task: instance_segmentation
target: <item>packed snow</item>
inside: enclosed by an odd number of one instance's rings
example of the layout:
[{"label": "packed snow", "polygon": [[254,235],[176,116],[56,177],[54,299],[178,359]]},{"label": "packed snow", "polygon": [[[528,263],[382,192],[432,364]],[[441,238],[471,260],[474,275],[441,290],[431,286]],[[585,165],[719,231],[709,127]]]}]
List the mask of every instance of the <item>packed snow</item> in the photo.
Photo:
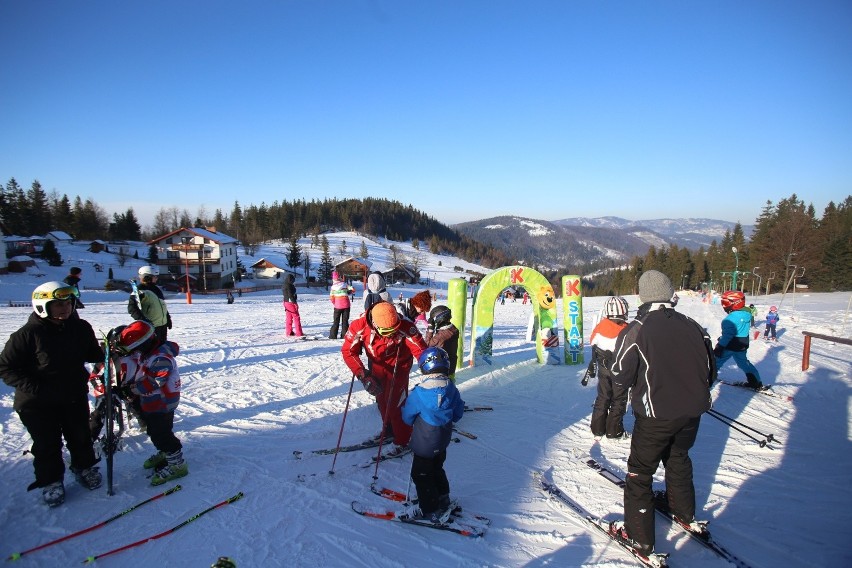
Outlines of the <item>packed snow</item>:
[{"label": "packed snow", "polygon": [[[356,381],[344,424],[343,419],[352,378],[340,355],[341,340],[294,341],[283,336],[284,314],[279,290],[243,294],[230,306],[222,296],[166,294],[174,325],[169,337],[178,343],[183,390],[175,427],[191,472],[186,478],[153,489],[141,464],[155,449],[134,423],[123,438],[124,448],[115,455],[115,495],[84,489],[66,474],[66,504],[52,510],[43,504],[40,491],[25,491],[33,478],[29,437],[12,408],[13,390],[0,383],[0,471],[5,496],[0,506],[0,553],[5,557],[96,524],[179,483],[183,490],[145,505],[89,533],[21,557],[17,566],[70,566],[107,551],[157,535],[242,491],[244,498],[211,511],[163,537],[96,561],[101,566],[210,566],[218,556],[231,556],[240,567],[298,566],[407,567],[633,566],[636,561],[604,536],[591,531],[573,513],[535,488],[532,473],[542,470],[590,512],[610,520],[622,517],[622,492],[583,463],[589,455],[623,476],[630,442],[594,441],[588,426],[596,384],[580,385],[586,365],[540,365],[526,331],[532,308],[518,301],[495,306],[495,340],[491,362],[459,369],[456,382],[467,405],[493,407],[492,411],[467,412],[457,427],[477,436],[450,445],[446,466],[453,494],[467,511],[493,519],[485,536],[479,539],[359,516],[349,508],[353,499],[379,510],[397,505],[370,492],[371,483],[409,493],[410,456],[364,468],[375,449],[323,457],[309,450],[335,447],[342,426],[342,444],[357,443],[379,432],[380,419],[372,399]],[[748,354],[777,398],[719,384],[713,386],[714,409],[746,426],[740,429],[756,438],[770,434],[779,441],[764,446],[706,414],[692,455],[699,518],[709,519],[713,537],[751,566],[851,566],[852,548],[846,535],[852,504],[848,481],[852,465],[850,402],[852,346],[814,339],[809,370],[802,372],[803,330],[846,338],[850,337],[849,292],[748,297],[758,307],[758,327],[770,305],[780,306],[779,342],[754,341]],[[65,267],[40,266],[33,273],[0,275],[0,335],[4,340],[27,320],[30,307],[8,307],[9,302],[27,301],[33,288],[45,280],[61,280],[74,262],[84,265],[83,287],[101,285],[89,262],[104,262],[104,252],[89,259],[82,246],[61,245]],[[656,550],[670,553],[671,566],[724,567],[725,562],[658,517]],[[126,293],[84,289],[82,316],[100,332],[128,322]],[[325,288],[298,288],[303,328],[308,335],[326,338],[333,313]],[[719,336],[722,307],[683,292],[677,309],[699,321],[715,337]],[[422,253],[424,271],[435,281],[431,289],[441,298],[455,266],[472,267],[458,259]],[[605,298],[585,298],[584,333],[587,340]],[[284,246],[262,246],[254,258],[284,259]],[[743,375],[730,361],[719,374],[723,380],[740,381]],[[411,296],[424,286],[391,287],[392,296]],[[116,268],[116,278],[130,278],[140,261]],[[370,241],[370,257],[379,258],[387,249]],[[243,281],[244,287],[281,281]],[[634,419],[628,410],[624,425],[630,431]],[[639,299],[627,296],[633,314]],[[654,486],[662,488],[662,469]]]}]

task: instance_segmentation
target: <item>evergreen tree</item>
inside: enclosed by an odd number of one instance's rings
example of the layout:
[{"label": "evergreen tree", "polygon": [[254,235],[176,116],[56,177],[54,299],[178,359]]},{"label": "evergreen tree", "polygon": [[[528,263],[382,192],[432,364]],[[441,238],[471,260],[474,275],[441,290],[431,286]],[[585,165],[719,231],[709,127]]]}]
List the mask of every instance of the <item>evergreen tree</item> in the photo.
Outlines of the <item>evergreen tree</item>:
[{"label": "evergreen tree", "polygon": [[294,268],[298,267],[300,265],[302,256],[302,251],[301,247],[298,243],[298,239],[296,235],[292,235],[289,240],[287,252],[287,262],[289,267]]},{"label": "evergreen tree", "polygon": [[321,243],[322,253],[319,267],[318,268],[318,279],[324,283],[327,287],[332,275],[333,265],[329,249],[329,243],[326,237],[322,236]]},{"label": "evergreen tree", "polygon": [[361,243],[360,250],[359,254],[361,258],[365,260],[369,258],[369,253],[368,248],[364,240],[362,240]]},{"label": "evergreen tree", "polygon": [[51,266],[61,266],[63,263],[61,255],[52,239],[47,239],[44,244],[41,254],[41,258],[47,262]]}]

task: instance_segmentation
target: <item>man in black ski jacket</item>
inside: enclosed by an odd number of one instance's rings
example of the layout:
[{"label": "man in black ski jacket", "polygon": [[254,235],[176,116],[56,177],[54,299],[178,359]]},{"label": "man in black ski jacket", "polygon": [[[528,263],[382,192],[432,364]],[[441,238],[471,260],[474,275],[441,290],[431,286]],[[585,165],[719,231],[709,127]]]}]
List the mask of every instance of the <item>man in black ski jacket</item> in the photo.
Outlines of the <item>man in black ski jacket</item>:
[{"label": "man in black ski jacket", "polygon": [[635,418],[624,498],[624,522],[613,523],[611,530],[645,556],[653,552],[655,541],[652,478],[662,460],[665,467],[666,492],[670,511],[687,525],[694,523],[695,501],[692,464],[688,452],[695,442],[701,415],[711,407],[709,388],[716,375],[715,359],[712,352],[712,343],[706,330],[693,320],[675,311],[672,305],[673,287],[667,276],[655,270],[649,270],[640,277],[638,285],[641,305],[636,318],[618,335],[611,369],[614,391],[632,389],[631,402]]}]

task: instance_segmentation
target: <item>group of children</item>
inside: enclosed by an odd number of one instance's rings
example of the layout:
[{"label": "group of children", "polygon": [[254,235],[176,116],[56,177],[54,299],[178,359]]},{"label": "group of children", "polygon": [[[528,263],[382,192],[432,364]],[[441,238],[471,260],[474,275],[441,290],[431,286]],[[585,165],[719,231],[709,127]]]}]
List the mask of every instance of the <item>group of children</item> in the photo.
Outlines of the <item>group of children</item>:
[{"label": "group of children", "polygon": [[[98,411],[90,412],[88,397],[89,380],[95,383],[109,356],[116,369],[114,389],[137,413],[157,451],[143,466],[155,470],[150,484],[157,485],[188,475],[188,467],[183,458],[181,441],[173,434],[174,411],[180,401],[180,379],[176,360],[178,345],[165,339],[171,321],[156,284],[156,267],[143,267],[140,271],[143,283],[130,299],[129,310],[137,321],[111,329],[108,335],[106,354],[91,325],[79,316],[79,292],[76,283],[53,281],[39,285],[32,293],[33,311],[24,325],[10,336],[0,355],[0,375],[5,383],[15,389],[14,408],[31,437],[35,480],[27,490],[41,488],[44,502],[51,507],[60,506],[65,500],[63,445],[64,439],[71,457],[71,470],[80,484],[93,491],[102,485],[102,479],[93,443],[103,426]],[[156,324],[150,322],[150,305],[159,318]]]}]

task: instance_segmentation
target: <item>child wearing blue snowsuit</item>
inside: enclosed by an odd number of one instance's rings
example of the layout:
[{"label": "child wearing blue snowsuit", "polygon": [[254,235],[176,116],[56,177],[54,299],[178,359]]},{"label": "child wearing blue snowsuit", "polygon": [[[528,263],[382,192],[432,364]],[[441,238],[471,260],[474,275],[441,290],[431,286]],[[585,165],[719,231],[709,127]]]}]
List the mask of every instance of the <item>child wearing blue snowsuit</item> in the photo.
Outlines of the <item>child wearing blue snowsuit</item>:
[{"label": "child wearing blue snowsuit", "polygon": [[748,384],[752,388],[759,389],[763,388],[758,371],[754,365],[748,360],[747,353],[749,346],[749,337],[751,326],[751,313],[744,303],[735,302],[732,309],[726,301],[728,299],[723,296],[723,306],[728,314],[721,323],[722,333],[714,349],[717,369],[721,369],[725,362],[732,357],[739,368],[745,372]]},{"label": "child wearing blue snowsuit", "polygon": [[770,332],[773,341],[777,341],[776,332],[776,326],[780,318],[778,314],[776,306],[772,306],[766,317],[765,326],[764,339],[769,339]]},{"label": "child wearing blue snowsuit", "polygon": [[409,444],[414,454],[411,475],[417,493],[421,517],[437,523],[446,519],[451,509],[450,486],[443,465],[446,459],[446,451],[451,439],[453,424],[461,419],[464,413],[464,403],[454,383],[448,377],[450,365],[446,351],[437,347],[430,347],[421,354],[418,361],[422,375],[419,383],[410,392],[402,410],[402,419],[413,428]]}]

